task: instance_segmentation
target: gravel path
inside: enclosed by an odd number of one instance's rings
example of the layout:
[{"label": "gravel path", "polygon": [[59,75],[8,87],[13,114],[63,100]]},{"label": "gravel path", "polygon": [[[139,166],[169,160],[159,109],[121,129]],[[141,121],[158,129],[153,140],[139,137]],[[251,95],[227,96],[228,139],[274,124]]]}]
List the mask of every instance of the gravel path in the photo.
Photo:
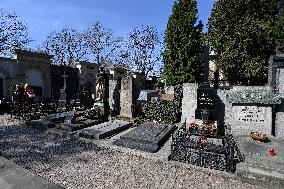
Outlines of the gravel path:
[{"label": "gravel path", "polygon": [[82,144],[75,138],[71,137],[66,133],[57,133],[50,130],[46,132],[37,130],[20,125],[10,126],[13,124],[3,125],[1,119],[7,119],[0,115],[0,155],[13,160],[17,163],[30,170],[38,175],[63,187],[70,189],[109,188],[204,188],[216,188],[221,189],[234,188],[238,189],[243,188],[253,189],[254,188],[260,189],[261,187],[243,183],[231,176],[227,177],[215,173],[202,171],[183,164],[164,161],[153,160],[142,157],[127,154],[117,151],[113,151],[95,146],[90,144]]}]

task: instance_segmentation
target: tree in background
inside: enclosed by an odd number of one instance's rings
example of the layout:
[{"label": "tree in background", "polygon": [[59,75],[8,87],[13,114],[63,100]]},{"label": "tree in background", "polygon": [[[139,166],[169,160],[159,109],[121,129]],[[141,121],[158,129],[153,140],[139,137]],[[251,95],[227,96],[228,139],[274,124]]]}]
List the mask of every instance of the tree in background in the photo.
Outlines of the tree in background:
[{"label": "tree in background", "polygon": [[31,40],[28,36],[28,29],[26,23],[21,20],[20,19],[17,15],[16,13],[10,13],[1,9],[0,10],[0,55],[9,56],[12,54],[12,50],[16,48],[22,48],[30,42],[31,42]]},{"label": "tree in background", "polygon": [[283,0],[279,0],[279,2],[277,10],[277,16],[275,29],[277,48],[283,52],[284,52],[284,2]]},{"label": "tree in background", "polygon": [[176,85],[188,82],[202,82],[203,69],[203,65],[201,59],[204,52],[204,47],[205,45],[202,33],[203,24],[199,21],[196,25],[197,19],[197,13],[198,13],[196,0],[179,0],[174,3],[173,7],[172,14],[169,19],[166,32],[165,39],[165,50],[163,56],[165,67],[164,73],[165,75],[167,85]]},{"label": "tree in background", "polygon": [[116,37],[114,35],[112,31],[104,27],[100,22],[96,22],[96,23],[90,25],[84,33],[84,37],[86,44],[88,48],[95,60],[95,63],[100,64],[110,63],[113,62],[113,55],[117,49],[119,49],[122,43],[122,38]]},{"label": "tree in background", "polygon": [[218,63],[225,76],[230,84],[255,85],[262,85],[267,83],[268,65],[268,60],[275,50],[275,34],[274,29],[276,9],[278,0],[218,0],[215,4],[208,22],[209,41],[215,51],[221,55]]},{"label": "tree in background", "polygon": [[143,24],[141,28],[135,28],[130,32],[129,37],[127,43],[127,53],[124,52],[124,55],[128,55],[129,65],[132,69],[140,72],[147,76],[150,74],[148,73],[154,73],[159,65],[161,58],[161,42],[159,34],[157,30],[154,26],[149,25],[143,26]]},{"label": "tree in background", "polygon": [[69,28],[64,28],[59,32],[55,32],[57,31],[52,32],[47,36],[47,40],[44,42],[43,47],[47,53],[53,55],[54,63],[57,64],[69,66],[74,66],[75,62],[81,60],[85,59],[87,54],[87,49],[84,37],[85,36],[81,33],[76,31],[76,30]]}]

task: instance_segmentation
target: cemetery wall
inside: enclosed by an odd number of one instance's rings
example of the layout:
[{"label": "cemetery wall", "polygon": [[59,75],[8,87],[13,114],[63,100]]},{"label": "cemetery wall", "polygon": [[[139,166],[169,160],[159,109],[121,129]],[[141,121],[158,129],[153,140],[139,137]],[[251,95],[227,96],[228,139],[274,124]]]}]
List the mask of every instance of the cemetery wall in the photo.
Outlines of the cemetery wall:
[{"label": "cemetery wall", "polygon": [[228,125],[232,116],[232,110],[231,112],[232,106],[232,104],[227,101],[227,96],[229,92],[229,90],[217,90],[217,101],[218,99],[216,106],[216,118],[219,123],[226,125]]},{"label": "cemetery wall", "polygon": [[2,94],[0,94],[1,95],[3,95],[3,97],[8,97],[9,95],[9,88],[10,84],[14,83],[17,81],[16,74],[17,74],[16,59],[0,58],[0,78],[2,79],[2,83],[3,82],[0,90]]},{"label": "cemetery wall", "polygon": [[277,110],[279,111],[276,114],[275,129],[276,130],[275,133],[277,137],[279,137],[284,138],[284,104],[282,99],[282,102],[280,106],[279,106]]}]

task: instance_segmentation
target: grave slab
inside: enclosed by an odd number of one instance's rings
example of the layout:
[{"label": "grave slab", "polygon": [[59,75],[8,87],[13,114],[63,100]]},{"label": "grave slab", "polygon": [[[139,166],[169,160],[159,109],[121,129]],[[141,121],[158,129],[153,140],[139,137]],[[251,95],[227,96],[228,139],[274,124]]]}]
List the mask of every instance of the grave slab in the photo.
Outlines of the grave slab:
[{"label": "grave slab", "polygon": [[57,114],[53,114],[45,116],[41,116],[40,119],[36,120],[26,121],[26,125],[37,129],[43,129],[52,128],[56,126],[54,125],[64,122],[66,115],[66,113],[59,113]]},{"label": "grave slab", "polygon": [[34,120],[28,121],[25,122],[28,127],[30,127],[38,129],[44,129],[51,128],[55,127],[55,123],[50,121],[47,121],[39,119],[38,120]]},{"label": "grave slab", "polygon": [[53,122],[58,123],[63,122],[65,118],[65,114],[61,113],[57,114],[53,114],[45,116],[41,116],[40,118],[41,120]]},{"label": "grave slab", "polygon": [[83,129],[79,131],[79,136],[81,137],[93,139],[101,139],[106,138],[119,133],[127,129],[132,126],[132,123],[125,121],[119,120],[116,120],[112,121],[106,122]]},{"label": "grave slab", "polygon": [[[284,188],[284,139],[271,136],[269,136],[269,142],[264,143],[252,140],[249,135],[240,135],[236,137],[236,141],[241,152],[245,157],[245,161],[237,165],[236,175],[242,180],[254,184],[263,185],[269,188],[282,189]],[[270,154],[270,149],[274,149],[276,155],[272,156]]]},{"label": "grave slab", "polygon": [[171,133],[174,129],[174,126],[165,124],[150,123],[146,123],[124,135],[114,142],[115,145],[127,147],[153,153],[157,151],[162,146],[165,141],[165,140]]},{"label": "grave slab", "polygon": [[58,124],[55,126],[59,129],[60,129],[73,132],[74,131],[80,130],[95,125],[102,123],[102,120],[93,120],[87,119],[87,120],[74,123],[68,124],[69,123],[64,123]]}]

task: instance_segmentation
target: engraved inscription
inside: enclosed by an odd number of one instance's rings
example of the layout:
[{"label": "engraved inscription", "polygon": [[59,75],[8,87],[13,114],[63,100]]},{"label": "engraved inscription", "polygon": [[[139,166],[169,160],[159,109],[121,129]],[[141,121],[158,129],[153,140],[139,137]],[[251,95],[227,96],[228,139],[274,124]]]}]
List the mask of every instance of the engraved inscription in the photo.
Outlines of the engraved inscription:
[{"label": "engraved inscription", "polygon": [[197,107],[198,109],[202,109],[213,110],[214,108],[214,92],[215,92],[213,88],[213,90],[209,88],[210,89],[204,88],[200,88],[199,90],[198,88],[197,95]]},{"label": "engraved inscription", "polygon": [[213,101],[208,94],[209,93],[202,93],[201,97],[199,99],[199,104],[202,105],[207,105],[212,106],[213,105]]},{"label": "engraved inscription", "polygon": [[263,123],[265,122],[265,110],[264,108],[260,108],[256,106],[243,106],[241,107],[240,108],[240,112],[239,110],[238,115],[237,117],[238,121],[244,122],[248,122]]}]

